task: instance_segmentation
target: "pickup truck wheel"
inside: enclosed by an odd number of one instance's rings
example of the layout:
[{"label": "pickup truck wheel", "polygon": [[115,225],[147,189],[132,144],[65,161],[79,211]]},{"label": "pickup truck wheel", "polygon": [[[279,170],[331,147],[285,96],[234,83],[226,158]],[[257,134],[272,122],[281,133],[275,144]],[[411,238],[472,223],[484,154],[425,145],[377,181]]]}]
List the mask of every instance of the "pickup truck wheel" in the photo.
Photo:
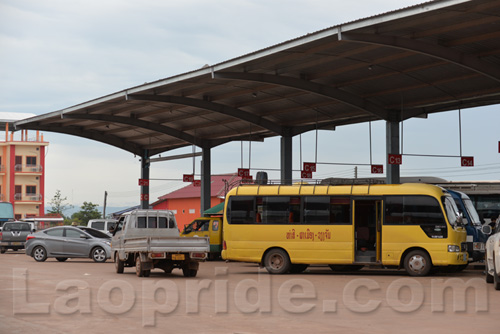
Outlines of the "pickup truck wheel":
[{"label": "pickup truck wheel", "polygon": [[61,257],[57,257],[56,260],[60,262],[63,262],[67,260],[69,258]]},{"label": "pickup truck wheel", "polygon": [[146,270],[143,269],[143,265],[139,254],[136,258],[136,273],[138,277],[148,276],[150,275],[145,275]]},{"label": "pickup truck wheel", "polygon": [[94,261],[95,262],[100,263],[104,263],[106,260],[106,253],[104,249],[100,247],[95,247],[93,250],[92,248],[91,257]]},{"label": "pickup truck wheel", "polygon": [[47,253],[45,248],[41,246],[36,246],[33,251],[33,255],[34,259],[38,262],[44,262],[47,258]]},{"label": "pickup truck wheel", "polygon": [[284,274],[288,273],[291,268],[291,263],[288,254],[284,250],[280,249],[272,249],[264,256],[264,265],[267,271],[271,274]]},{"label": "pickup truck wheel", "polygon": [[4,254],[7,250],[7,248],[3,247],[1,247],[0,252],[2,254]]},{"label": "pickup truck wheel", "polygon": [[124,261],[121,261],[119,258],[118,253],[115,253],[114,260],[116,273],[121,274],[124,272]]},{"label": "pickup truck wheel", "polygon": [[190,269],[184,268],[182,269],[184,277],[196,277],[197,273],[198,270],[194,269]]}]

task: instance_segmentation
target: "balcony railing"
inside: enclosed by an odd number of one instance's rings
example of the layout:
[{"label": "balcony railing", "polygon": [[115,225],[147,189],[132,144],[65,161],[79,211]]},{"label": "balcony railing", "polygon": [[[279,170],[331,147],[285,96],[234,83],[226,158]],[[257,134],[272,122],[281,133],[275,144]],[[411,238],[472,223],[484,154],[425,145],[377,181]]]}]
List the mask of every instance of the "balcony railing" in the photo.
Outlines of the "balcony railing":
[{"label": "balcony railing", "polygon": [[42,195],[40,194],[28,194],[16,193],[14,196],[14,200],[17,201],[21,201],[25,202],[32,201],[38,202],[42,200]]},{"label": "balcony railing", "polygon": [[0,173],[4,173],[6,170],[6,169],[5,165],[0,165]]},{"label": "balcony railing", "polygon": [[41,165],[28,165],[16,164],[14,167],[15,172],[31,172],[38,173],[42,172],[42,168],[43,169]]}]

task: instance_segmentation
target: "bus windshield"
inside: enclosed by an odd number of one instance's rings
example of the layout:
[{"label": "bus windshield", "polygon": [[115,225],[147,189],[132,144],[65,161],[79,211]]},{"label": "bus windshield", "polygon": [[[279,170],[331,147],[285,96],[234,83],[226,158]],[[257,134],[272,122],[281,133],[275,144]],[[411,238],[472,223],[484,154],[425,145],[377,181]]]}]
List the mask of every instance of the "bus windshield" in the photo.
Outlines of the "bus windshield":
[{"label": "bus windshield", "polygon": [[472,224],[476,226],[481,226],[481,222],[478,214],[471,200],[469,199],[463,199],[464,204],[467,210],[472,221]]},{"label": "bus windshield", "polygon": [[458,216],[457,213],[459,212],[458,207],[457,207],[455,202],[452,197],[446,196],[444,197],[443,198],[443,202],[448,220],[453,227],[457,227],[457,220]]}]

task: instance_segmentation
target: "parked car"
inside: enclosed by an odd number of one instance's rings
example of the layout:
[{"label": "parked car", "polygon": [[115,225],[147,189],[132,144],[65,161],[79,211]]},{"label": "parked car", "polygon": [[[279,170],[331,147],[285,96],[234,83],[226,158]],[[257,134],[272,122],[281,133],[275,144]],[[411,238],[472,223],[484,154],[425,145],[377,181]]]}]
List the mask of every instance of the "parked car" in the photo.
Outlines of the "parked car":
[{"label": "parked car", "polygon": [[111,236],[110,229],[114,229],[117,223],[117,219],[93,219],[88,221],[87,226],[87,227],[91,227],[98,230]]},{"label": "parked car", "polygon": [[0,253],[5,253],[9,249],[16,251],[25,248],[25,244],[27,236],[31,234],[33,230],[30,224],[25,222],[19,222],[5,222],[2,229],[0,233]]},{"label": "parked car", "polygon": [[81,226],[77,227],[69,226],[60,226],[47,229],[28,236],[26,243],[26,255],[31,256],[38,262],[42,262],[49,258],[55,258],[61,262],[65,261],[69,258],[90,258],[97,262],[104,262],[111,257],[110,237],[107,234],[92,228]]},{"label": "parked car", "polygon": [[[492,232],[486,243],[485,265],[486,267],[486,283],[493,283],[496,290],[500,290],[500,224],[497,222],[496,226]],[[489,230],[490,226],[483,226],[483,230],[487,233]]]}]

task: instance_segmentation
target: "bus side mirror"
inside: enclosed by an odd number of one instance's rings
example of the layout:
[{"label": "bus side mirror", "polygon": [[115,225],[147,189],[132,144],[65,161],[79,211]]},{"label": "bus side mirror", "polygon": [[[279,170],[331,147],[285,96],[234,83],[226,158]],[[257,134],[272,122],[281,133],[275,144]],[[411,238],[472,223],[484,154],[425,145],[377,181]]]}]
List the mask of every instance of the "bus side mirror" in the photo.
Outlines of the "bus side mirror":
[{"label": "bus side mirror", "polygon": [[492,229],[491,226],[487,225],[483,225],[481,228],[482,233],[486,235],[490,235],[492,233]]},{"label": "bus side mirror", "polygon": [[463,213],[459,212],[457,212],[457,214],[456,225],[464,227],[463,222]]}]

